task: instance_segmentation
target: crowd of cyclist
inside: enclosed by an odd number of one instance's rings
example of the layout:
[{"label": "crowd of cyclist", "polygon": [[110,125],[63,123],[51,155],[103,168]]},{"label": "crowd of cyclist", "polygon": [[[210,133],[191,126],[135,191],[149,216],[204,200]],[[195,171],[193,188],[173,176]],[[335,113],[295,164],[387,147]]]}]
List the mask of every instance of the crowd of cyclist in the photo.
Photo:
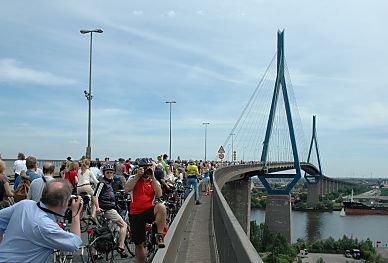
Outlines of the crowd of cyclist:
[{"label": "crowd of cyclist", "polygon": [[[29,192],[35,191],[40,195],[49,187],[48,181],[66,181],[73,195],[79,195],[85,192],[91,196],[91,221],[96,222],[96,216],[103,213],[104,217],[119,225],[119,241],[116,249],[122,259],[128,257],[124,246],[124,242],[129,223],[131,227],[131,236],[135,246],[135,254],[138,262],[144,262],[145,256],[144,244],[145,240],[145,224],[155,222],[157,231],[155,237],[158,248],[164,248],[163,233],[165,229],[167,214],[166,208],[163,202],[155,202],[155,198],[162,198],[170,193],[172,189],[181,188],[185,189],[184,200],[193,186],[196,206],[201,204],[198,186],[199,180],[202,178],[206,196],[210,194],[213,177],[217,164],[213,162],[169,160],[166,154],[157,156],[156,160],[149,158],[140,158],[132,162],[131,159],[125,160],[121,158],[111,163],[107,157],[104,162],[98,159],[91,161],[83,156],[80,160],[72,160],[71,156],[65,160],[60,168],[59,174],[62,179],[53,179],[53,164],[45,163],[42,171],[36,166],[36,158],[30,156],[24,161],[24,154],[19,154],[18,159],[14,165],[15,177],[14,192],[25,177],[31,182]],[[125,220],[117,211],[115,193],[120,190],[130,194],[129,220]],[[12,200],[12,192],[9,182],[4,174],[5,170],[5,163],[0,160],[0,201],[3,206],[8,206],[2,200]],[[0,240],[5,231],[4,240],[8,239],[7,232],[7,223],[2,222],[2,216],[6,213],[3,208],[0,212]],[[42,204],[41,196],[33,197],[29,194],[27,198]],[[77,215],[80,208],[76,211],[72,208],[73,218]],[[2,255],[1,249],[4,242],[0,242],[0,260]],[[34,190],[34,185],[38,185],[40,180],[38,191]],[[83,203],[77,203],[80,207]]]}]

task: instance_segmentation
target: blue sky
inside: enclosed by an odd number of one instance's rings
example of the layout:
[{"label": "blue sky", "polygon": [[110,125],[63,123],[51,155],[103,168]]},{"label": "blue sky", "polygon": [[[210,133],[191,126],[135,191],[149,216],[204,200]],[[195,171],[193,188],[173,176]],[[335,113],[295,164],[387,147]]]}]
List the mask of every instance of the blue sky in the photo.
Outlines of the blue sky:
[{"label": "blue sky", "polygon": [[385,165],[388,152],[388,93],[387,66],[388,52],[385,46],[388,41],[386,32],[388,3],[384,1],[247,1],[200,1],[3,1],[0,10],[0,116],[2,121],[0,151],[4,158],[13,158],[20,151],[42,158],[80,157],[85,151],[87,135],[87,102],[83,94],[88,85],[89,36],[79,34],[80,29],[102,28],[104,33],[93,36],[93,120],[92,147],[93,157],[126,157],[153,156],[168,151],[169,125],[169,108],[164,101],[173,100],[178,102],[173,106],[173,157],[201,159],[204,154],[204,122],[208,122],[208,157],[212,158],[225,140],[268,65],[276,49],[276,31],[285,28],[286,57],[306,139],[310,140],[311,115],[317,114],[318,133],[324,171],[328,176],[386,176]]}]

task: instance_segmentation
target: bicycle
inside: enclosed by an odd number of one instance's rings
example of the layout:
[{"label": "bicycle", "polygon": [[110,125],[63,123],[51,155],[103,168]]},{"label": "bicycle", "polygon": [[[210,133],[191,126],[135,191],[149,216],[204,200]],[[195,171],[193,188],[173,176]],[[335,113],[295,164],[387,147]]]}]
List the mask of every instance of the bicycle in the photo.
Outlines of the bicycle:
[{"label": "bicycle", "polygon": [[93,219],[92,218],[92,209],[91,196],[85,192],[83,192],[79,194],[83,199],[83,204],[84,202],[83,208],[81,212],[80,219],[80,223],[81,233],[83,233],[91,229],[94,224],[95,226],[95,223]]},{"label": "bicycle", "polygon": [[[50,258],[49,262],[56,263],[72,263],[73,261],[75,252],[63,251],[59,250],[55,250],[52,255],[51,260]],[[81,246],[80,251],[81,249],[80,253],[81,261],[84,263],[89,262],[89,259],[86,260],[84,251],[88,249],[87,248],[86,246]],[[65,223],[66,222],[62,222],[58,223],[60,227],[61,228],[67,231],[69,231],[70,227],[70,225]]]},{"label": "bicycle", "polygon": [[[89,251],[89,256],[92,263],[99,262],[115,262],[113,261],[121,255],[116,251],[118,245],[119,235],[119,228],[116,223],[109,220],[105,218],[103,214],[97,216],[97,226],[88,231],[88,239],[89,243],[88,247]],[[127,226],[127,234],[124,242],[125,246],[125,249],[130,255],[134,257],[134,245],[130,238],[129,229]]]},{"label": "bicycle", "polygon": [[127,230],[126,234],[125,245],[128,251],[131,256],[135,257],[135,244],[133,243],[131,234],[130,225],[129,215],[130,205],[131,199],[129,194],[125,193],[125,191],[123,190],[119,190],[115,192],[116,206],[116,210],[123,219],[127,224]]},{"label": "bicycle", "polygon": [[151,224],[146,224],[145,229],[146,238],[144,246],[147,250],[145,261],[145,262],[150,263],[151,263],[157,251],[157,248],[155,235],[157,232],[157,227],[155,222]]}]

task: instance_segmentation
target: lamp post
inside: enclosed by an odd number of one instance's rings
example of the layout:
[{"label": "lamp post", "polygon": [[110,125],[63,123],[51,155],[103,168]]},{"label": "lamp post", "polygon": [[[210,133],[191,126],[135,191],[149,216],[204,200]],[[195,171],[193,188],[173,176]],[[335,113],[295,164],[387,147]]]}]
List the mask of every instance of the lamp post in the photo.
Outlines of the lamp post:
[{"label": "lamp post", "polygon": [[204,122],[201,124],[205,125],[205,151],[204,160],[206,163],[207,148],[207,126],[211,123],[207,122]]},{"label": "lamp post", "polygon": [[233,141],[233,136],[237,134],[232,133],[230,134],[232,137],[232,162],[234,162],[234,154]]},{"label": "lamp post", "polygon": [[169,104],[170,104],[170,117],[169,121],[170,119],[169,135],[169,156],[170,160],[172,160],[171,151],[171,144],[172,140],[171,137],[172,139],[171,132],[171,109],[172,109],[171,105],[176,103],[176,101],[167,101],[164,103]]},{"label": "lamp post", "polygon": [[86,149],[86,157],[90,159],[91,157],[91,102],[93,98],[92,94],[91,83],[92,62],[92,37],[93,33],[103,33],[103,29],[94,29],[92,30],[80,30],[81,35],[82,34],[86,34],[90,33],[90,53],[89,74],[89,91],[88,93],[85,89],[84,94],[88,101],[88,143]]}]

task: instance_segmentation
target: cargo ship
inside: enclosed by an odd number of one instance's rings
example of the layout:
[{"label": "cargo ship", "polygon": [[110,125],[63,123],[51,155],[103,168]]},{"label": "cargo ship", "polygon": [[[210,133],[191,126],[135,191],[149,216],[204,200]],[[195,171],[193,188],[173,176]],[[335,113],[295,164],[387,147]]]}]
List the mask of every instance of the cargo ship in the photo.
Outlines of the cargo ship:
[{"label": "cargo ship", "polygon": [[346,215],[361,215],[366,214],[368,215],[373,214],[384,215],[388,215],[388,203],[378,203],[366,204],[359,202],[349,201],[345,201],[343,202],[344,206],[344,211]]}]

